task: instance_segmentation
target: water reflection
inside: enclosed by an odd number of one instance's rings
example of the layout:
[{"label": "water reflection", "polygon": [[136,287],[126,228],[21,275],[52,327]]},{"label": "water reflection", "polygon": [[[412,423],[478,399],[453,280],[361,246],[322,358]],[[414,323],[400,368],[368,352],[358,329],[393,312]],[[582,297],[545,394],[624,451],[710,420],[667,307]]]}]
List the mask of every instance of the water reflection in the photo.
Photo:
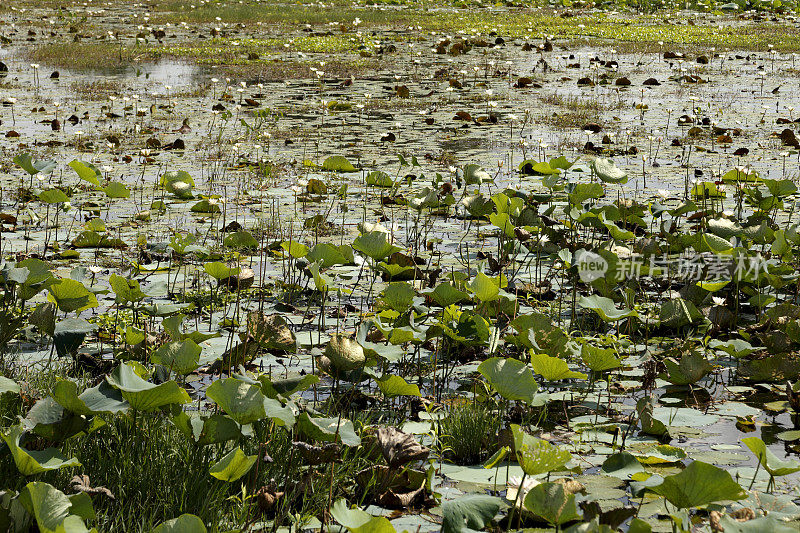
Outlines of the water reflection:
[{"label": "water reflection", "polygon": [[139,80],[156,84],[168,85],[174,88],[189,86],[198,82],[202,75],[204,69],[199,66],[172,60],[163,60],[155,63],[145,63],[134,65],[117,66],[98,69],[75,70],[65,69],[61,72],[71,74],[76,77],[81,75],[98,76],[125,81]]}]

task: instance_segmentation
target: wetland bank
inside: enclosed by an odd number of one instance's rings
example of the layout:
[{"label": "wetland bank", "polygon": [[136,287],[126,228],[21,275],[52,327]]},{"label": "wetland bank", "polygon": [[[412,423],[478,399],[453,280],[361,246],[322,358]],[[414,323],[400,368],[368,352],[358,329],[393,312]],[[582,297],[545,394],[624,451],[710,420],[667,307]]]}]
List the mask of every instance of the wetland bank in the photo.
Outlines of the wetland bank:
[{"label": "wetland bank", "polygon": [[798,201],[800,98],[796,7],[792,2],[608,3],[359,2],[301,3],[186,1],[138,3],[6,0],[0,11],[0,531],[547,531],[797,531],[800,526],[800,334]]}]

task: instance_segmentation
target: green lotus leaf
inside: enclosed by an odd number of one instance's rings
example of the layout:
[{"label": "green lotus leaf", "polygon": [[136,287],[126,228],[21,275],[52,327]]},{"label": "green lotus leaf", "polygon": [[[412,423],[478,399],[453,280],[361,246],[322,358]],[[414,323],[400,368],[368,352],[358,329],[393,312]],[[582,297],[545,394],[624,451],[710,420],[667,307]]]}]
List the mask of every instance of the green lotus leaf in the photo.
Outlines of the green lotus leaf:
[{"label": "green lotus leaf", "polygon": [[516,236],[514,232],[516,228],[512,222],[508,213],[493,213],[489,215],[490,223],[501,230],[504,235],[509,238],[513,238]]},{"label": "green lotus leaf", "polygon": [[645,470],[636,457],[626,452],[620,452],[609,456],[602,465],[601,470],[603,474],[625,480],[630,479],[632,475]]},{"label": "green lotus leaf", "polygon": [[481,218],[491,214],[494,210],[494,202],[490,199],[479,193],[474,195],[463,198],[460,203],[473,218]]},{"label": "green lotus leaf", "polygon": [[294,332],[290,329],[287,321],[282,315],[278,314],[265,315],[256,311],[247,314],[247,332],[263,349],[271,351],[283,351],[294,354],[297,350],[297,341]]},{"label": "green lotus leaf", "polygon": [[753,183],[759,181],[759,173],[750,168],[740,167],[734,167],[722,176],[722,181],[731,182],[738,182]]},{"label": "green lotus leaf", "polygon": [[583,204],[590,199],[597,199],[603,197],[605,193],[605,191],[601,183],[577,183],[568,195],[569,201],[572,205],[579,206]]},{"label": "green lotus leaf", "polygon": [[64,357],[75,354],[83,342],[87,334],[97,330],[97,326],[82,318],[77,317],[73,317],[62,320],[54,326],[53,337],[54,345],[59,356]]},{"label": "green lotus leaf", "polygon": [[604,322],[615,322],[630,317],[638,317],[638,313],[634,310],[626,309],[617,309],[613,301],[609,298],[596,295],[584,296],[578,299],[578,305],[583,308],[595,311],[601,318]]},{"label": "green lotus leaf", "polygon": [[741,522],[732,516],[725,514],[720,519],[719,524],[723,528],[725,533],[797,533],[797,522],[787,524],[774,515],[762,516],[743,522]]},{"label": "green lotus leaf", "polygon": [[666,406],[658,406],[653,408],[653,417],[666,425],[674,426],[693,427],[701,427],[713,424],[719,420],[719,416],[714,414],[706,413],[697,409]]},{"label": "green lotus leaf", "polygon": [[41,173],[47,174],[53,171],[57,167],[57,162],[53,160],[41,160],[33,158],[30,153],[22,153],[13,158],[13,162],[19,166],[31,176]]},{"label": "green lotus leaf", "polygon": [[218,444],[242,437],[239,424],[229,417],[218,413],[207,416],[202,416],[196,413],[190,413],[180,410],[170,418],[172,422],[186,437],[194,442],[199,446],[205,446],[211,444]]},{"label": "green lotus leaf", "polygon": [[56,304],[61,312],[65,312],[80,311],[99,306],[97,298],[79,281],[68,278],[63,278],[49,285],[48,290],[49,291],[48,300]]},{"label": "green lotus leaf", "polygon": [[235,378],[226,378],[214,382],[206,390],[207,397],[219,405],[233,420],[242,425],[250,424],[256,421],[266,418],[265,402],[266,398],[258,385],[251,384]]},{"label": "green lotus leaf", "polygon": [[371,171],[366,177],[366,185],[371,186],[382,188],[391,188],[394,184],[394,180],[387,173],[380,171]]},{"label": "green lotus leaf", "polygon": [[204,271],[210,276],[218,281],[224,279],[237,275],[239,272],[239,267],[230,267],[224,263],[216,261],[214,262],[205,263],[203,266]]},{"label": "green lotus leaf", "polygon": [[247,474],[255,463],[257,459],[258,455],[246,455],[238,446],[223,457],[216,463],[210,467],[210,475],[225,482],[232,482],[237,480]]},{"label": "green lotus leaf", "polygon": [[478,372],[484,377],[499,395],[508,400],[518,400],[529,404],[533,404],[538,389],[538,385],[529,366],[521,361],[511,358],[492,357],[481,363],[478,368]]},{"label": "green lotus leaf", "polygon": [[328,361],[333,370],[340,371],[348,371],[357,369],[363,367],[366,362],[366,356],[363,349],[356,340],[350,338],[343,335],[333,334],[324,351],[323,355]]},{"label": "green lotus leaf", "polygon": [[17,288],[20,297],[24,300],[28,300],[46,288],[55,281],[55,278],[50,270],[50,266],[45,262],[35,258],[28,258],[16,264],[17,268],[26,268],[29,272],[26,282]]},{"label": "green lotus leaf", "polygon": [[281,402],[276,399],[270,398],[265,398],[264,403],[265,412],[267,417],[273,420],[277,426],[284,426],[288,428],[293,427],[296,421],[296,417],[297,407],[290,402],[284,406]]},{"label": "green lotus leaf", "polygon": [[468,164],[463,167],[463,176],[464,180],[467,185],[479,185],[483,183],[494,181],[490,174],[485,170],[476,164]]},{"label": "green lotus leaf", "polygon": [[526,494],[523,504],[526,510],[556,526],[575,520],[579,520],[581,516],[577,511],[575,495],[566,492],[562,483],[542,483],[530,489]]},{"label": "green lotus leaf", "polygon": [[480,271],[473,279],[467,287],[473,292],[480,302],[487,302],[497,300],[499,297],[500,288],[499,283]]},{"label": "green lotus leaf", "polygon": [[654,416],[654,407],[652,399],[648,397],[637,400],[636,409],[640,419],[641,425],[641,429],[643,433],[658,436],[663,436],[668,435],[668,430],[665,424],[656,418]]},{"label": "green lotus leaf", "polygon": [[686,459],[687,455],[686,451],[680,448],[666,444],[663,444],[638,452],[633,453],[640,463],[647,465],[655,465],[662,464],[677,463]]},{"label": "green lotus leaf", "polygon": [[22,421],[24,428],[53,442],[63,441],[85,430],[89,424],[88,420],[83,416],[64,409],[53,397],[46,397],[36,402]]},{"label": "green lotus leaf", "polygon": [[10,451],[17,469],[25,476],[30,476],[53,470],[81,465],[77,458],[66,458],[57,448],[49,448],[42,450],[27,450],[19,446],[20,439],[23,433],[23,425],[17,425],[0,432],[0,437],[4,440]]},{"label": "green lotus leaf", "polygon": [[713,368],[710,363],[706,360],[705,356],[698,351],[694,351],[683,355],[679,362],[670,357],[665,358],[663,362],[667,370],[667,376],[662,376],[675,385],[690,385],[697,382],[711,372]]},{"label": "green lotus leaf", "polygon": [[41,533],[89,533],[80,515],[93,515],[90,499],[87,503],[85,495],[81,496],[77,495],[69,497],[49,484],[41,482],[31,482],[26,485],[20,493],[19,497],[23,506],[34,519]]},{"label": "green lotus leaf", "polygon": [[764,469],[773,477],[778,477],[788,475],[800,471],[800,462],[792,460],[781,460],[770,450],[767,447],[763,440],[757,437],[747,437],[742,439],[742,443],[746,445],[756,457]]},{"label": "green lotus leaf", "polygon": [[140,310],[144,313],[150,316],[161,317],[165,317],[183,311],[192,309],[195,305],[191,303],[178,304],[174,303],[161,303],[158,302],[140,306]]},{"label": "green lotus leaf", "polygon": [[105,381],[94,387],[88,388],[78,395],[77,391],[78,387],[76,383],[68,380],[60,380],[54,386],[52,396],[65,409],[76,414],[88,416],[105,413],[116,413],[126,410],[129,406],[128,402],[124,400],[120,391],[114,388]]},{"label": "green lotus leaf", "polygon": [[195,203],[189,210],[194,213],[209,214],[217,214],[221,213],[221,209],[219,205],[216,200],[208,199],[204,198]]},{"label": "green lotus leaf", "polygon": [[50,302],[46,302],[37,305],[30,314],[29,318],[29,322],[37,328],[39,332],[52,336],[54,335],[56,322],[56,305]]},{"label": "green lotus leaf", "polygon": [[76,173],[79,178],[96,186],[100,186],[100,181],[103,177],[101,171],[92,164],[87,162],[83,162],[78,160],[74,160],[68,164]]},{"label": "green lotus leaf", "polygon": [[711,218],[706,221],[708,231],[724,239],[729,239],[740,236],[742,233],[742,226],[734,220],[726,218],[721,217],[717,218]]},{"label": "green lotus leaf", "polygon": [[266,374],[262,374],[257,378],[261,385],[262,392],[268,397],[275,399],[279,397],[287,398],[294,394],[307,390],[320,381],[319,377],[313,374],[309,374],[292,378],[270,380]]},{"label": "green lotus leaf", "polygon": [[545,440],[536,438],[526,433],[517,424],[512,424],[511,428],[514,441],[514,448],[517,461],[524,472],[529,476],[543,474],[563,469],[573,456],[567,451],[561,449]]},{"label": "green lotus leaf", "polygon": [[671,504],[682,509],[686,509],[728,500],[739,500],[747,497],[747,493],[739,484],[735,482],[727,471],[713,465],[698,461],[694,461],[680,473],[665,477],[661,484],[649,489],[662,496]]},{"label": "green lotus leaf", "polygon": [[614,369],[619,367],[621,363],[617,356],[617,351],[613,348],[606,349],[594,346],[587,343],[581,347],[581,357],[585,365],[594,372],[602,372]]},{"label": "green lotus leaf", "polygon": [[138,281],[113,274],[109,278],[110,285],[116,296],[116,302],[121,304],[134,303],[141,301],[145,296],[141,289]]},{"label": "green lotus leaf", "polygon": [[4,376],[0,375],[0,395],[7,394],[20,394],[20,386],[14,381]]},{"label": "green lotus leaf", "polygon": [[382,378],[376,379],[378,386],[381,391],[387,398],[391,398],[399,396],[421,396],[420,391],[418,386],[413,384],[409,384],[406,380],[399,376],[395,375],[389,375]]},{"label": "green lotus leaf", "polygon": [[557,168],[552,167],[549,162],[538,162],[532,159],[523,161],[519,166],[519,169],[521,173],[529,175],[547,175],[560,174],[561,170]]},{"label": "green lotus leaf", "polygon": [[692,198],[700,200],[701,199],[724,198],[726,197],[726,193],[718,187],[715,183],[707,181],[702,181],[693,185],[693,186],[690,192]]},{"label": "green lotus leaf", "polygon": [[169,193],[180,199],[188,199],[192,198],[192,189],[195,185],[195,184],[191,176],[185,171],[168,171],[170,172],[165,172],[161,179],[161,186]]},{"label": "green lotus leaf", "polygon": [[343,156],[330,156],[323,161],[322,168],[324,170],[339,172],[356,172],[359,170],[354,166]]},{"label": "green lotus leaf", "polygon": [[705,290],[713,293],[718,291],[722,289],[730,283],[730,280],[725,280],[721,281],[699,281],[695,284],[699,287]]},{"label": "green lotus leaf", "polygon": [[617,167],[611,159],[597,157],[589,164],[594,173],[603,181],[608,183],[625,184],[628,180],[628,175],[623,171]]},{"label": "green lotus leaf", "polygon": [[61,203],[69,201],[69,197],[61,190],[57,188],[53,188],[48,190],[42,191],[38,196],[41,201],[45,203],[50,204]]},{"label": "green lotus leaf", "polygon": [[309,265],[308,269],[311,273],[314,281],[315,287],[318,291],[323,292],[327,291],[329,286],[334,282],[331,278],[320,272],[320,264],[315,262]]},{"label": "green lotus leaf", "polygon": [[258,242],[249,231],[241,230],[229,234],[223,241],[223,245],[227,248],[242,249],[244,248],[249,249],[254,249],[258,248]]},{"label": "green lotus leaf", "polygon": [[206,533],[207,531],[206,527],[202,520],[195,515],[186,513],[181,515],[177,518],[166,521],[159,525],[150,532],[152,533]]},{"label": "green lotus leaf", "polygon": [[748,342],[741,339],[731,339],[726,341],[722,341],[718,339],[714,339],[709,343],[709,347],[721,350],[738,359],[745,357],[758,350],[762,347],[755,347]]},{"label": "green lotus leaf", "polygon": [[697,252],[711,252],[717,254],[723,254],[729,252],[733,249],[733,246],[729,240],[711,233],[704,233],[706,232],[692,235],[688,242]]},{"label": "green lotus leaf", "polygon": [[552,357],[546,354],[531,353],[530,362],[534,372],[540,375],[547,381],[554,381],[566,379],[586,379],[587,375],[583,373],[570,370],[567,362],[559,357]]},{"label": "green lotus leaf", "polygon": [[355,432],[353,424],[350,420],[336,417],[327,418],[319,417],[310,417],[307,413],[303,413],[297,418],[298,428],[302,433],[318,441],[333,442],[340,441],[347,446],[357,446],[361,443],[361,439]]},{"label": "green lotus leaf", "polygon": [[411,306],[416,295],[414,288],[409,282],[392,282],[383,290],[382,302],[387,305],[392,309],[400,313],[407,311]]},{"label": "green lotus leaf", "polygon": [[202,349],[193,340],[188,339],[169,343],[161,346],[151,353],[151,362],[161,365],[178,374],[185,375],[190,373],[197,369]]},{"label": "green lotus leaf", "polygon": [[469,298],[469,295],[465,292],[458,289],[448,282],[444,282],[436,285],[436,287],[431,291],[423,292],[431,298],[435,303],[441,307],[446,307],[463,301]]},{"label": "green lotus leaf", "polygon": [[382,276],[385,280],[408,280],[413,279],[416,270],[414,266],[408,266],[396,264],[390,264],[382,261],[377,264],[376,269]]},{"label": "green lotus leaf", "polygon": [[309,248],[305,245],[296,241],[291,240],[289,241],[285,241],[281,243],[281,248],[285,250],[291,257],[296,258],[302,258],[306,256],[309,252]]},{"label": "green lotus leaf", "polygon": [[117,182],[110,182],[103,190],[108,198],[115,199],[122,198],[126,198],[130,197],[130,191],[123,183]]},{"label": "green lotus leaf", "polygon": [[401,250],[399,247],[392,245],[389,241],[389,235],[385,232],[376,230],[360,234],[354,241],[352,245],[353,249],[362,253],[377,262],[382,260],[392,254]]},{"label": "green lotus leaf", "polygon": [[346,245],[338,246],[326,243],[317,243],[311,250],[304,254],[311,263],[318,262],[321,269],[326,269],[336,265],[348,265],[353,263],[353,249]]},{"label": "green lotus leaf", "polygon": [[72,240],[71,244],[76,248],[102,248],[125,249],[127,248],[127,244],[119,238],[116,238],[90,230],[85,230],[80,233]]},{"label": "green lotus leaf", "polygon": [[378,516],[374,516],[356,507],[349,508],[344,499],[339,499],[333,505],[330,510],[331,515],[334,519],[351,533],[396,533],[395,529],[386,517]]},{"label": "green lotus leaf", "polygon": [[131,408],[140,411],[149,412],[170,404],[181,404],[190,402],[191,400],[187,392],[172,380],[156,385],[141,378],[131,364],[123,363],[114,370],[106,379],[111,386],[120,390],[123,397],[129,403]]},{"label": "green lotus leaf", "polygon": [[466,533],[473,531],[481,530],[492,521],[499,511],[503,501],[496,497],[482,494],[473,494],[459,497],[455,500],[442,503],[442,533]]}]

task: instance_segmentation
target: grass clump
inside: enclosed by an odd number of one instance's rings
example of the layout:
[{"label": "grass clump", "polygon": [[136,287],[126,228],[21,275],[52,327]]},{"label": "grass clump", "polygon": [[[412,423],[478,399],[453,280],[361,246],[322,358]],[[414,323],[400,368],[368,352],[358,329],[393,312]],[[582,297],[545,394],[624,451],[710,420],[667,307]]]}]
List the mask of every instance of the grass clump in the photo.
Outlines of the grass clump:
[{"label": "grass clump", "polygon": [[121,82],[114,80],[110,80],[96,79],[91,81],[85,80],[74,81],[70,86],[71,90],[77,95],[88,100],[106,100],[109,96],[118,95],[122,92],[123,88]]},{"label": "grass clump", "polygon": [[460,464],[474,464],[484,459],[490,453],[490,447],[496,443],[502,420],[499,413],[482,405],[468,404],[451,408],[439,422],[439,438],[445,450],[444,456]]},{"label": "grass clump", "polygon": [[[261,420],[251,424],[253,434],[230,441],[201,445],[196,443],[179,429],[176,419],[180,409],[151,412],[129,411],[123,414],[96,416],[94,428],[88,434],[80,433],[59,443],[29,432],[21,444],[27,449],[36,451],[57,446],[65,456],[78,458],[81,466],[38,474],[35,480],[48,483],[68,494],[72,493],[72,477],[87,474],[92,487],[106,489],[92,497],[96,518],[93,524],[101,531],[151,531],[156,525],[183,513],[195,514],[213,531],[246,530],[255,522],[271,521],[278,527],[324,515],[330,499],[348,496],[352,491],[356,474],[370,464],[367,448],[350,449],[345,447],[337,454],[335,462],[308,463],[299,450],[297,442],[304,439],[296,427],[290,430],[276,425],[271,420]],[[49,384],[65,374],[51,369],[30,376],[30,385],[26,385],[26,393],[34,396],[28,401],[7,394],[0,398],[0,420],[5,428],[29,411],[33,402],[48,395]],[[229,484],[210,476],[210,468],[237,446],[248,456],[257,456],[257,462],[245,476]],[[20,475],[10,454],[0,454],[0,479],[7,480],[3,489],[19,491],[32,479]]]},{"label": "grass clump", "polygon": [[93,42],[89,43],[77,42],[69,42],[65,43],[57,43],[45,44],[34,49],[28,53],[29,60],[49,66],[76,69],[100,69],[107,68],[111,65],[119,67],[135,63],[143,58],[141,51],[119,43],[105,42]]}]

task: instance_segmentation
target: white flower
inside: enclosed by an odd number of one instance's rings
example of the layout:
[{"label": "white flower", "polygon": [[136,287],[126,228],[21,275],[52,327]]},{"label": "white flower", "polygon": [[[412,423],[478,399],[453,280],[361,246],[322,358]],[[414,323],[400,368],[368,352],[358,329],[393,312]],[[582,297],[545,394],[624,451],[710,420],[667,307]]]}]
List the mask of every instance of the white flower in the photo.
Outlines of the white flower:
[{"label": "white flower", "polygon": [[521,486],[522,478],[515,476],[511,476],[508,481],[507,495],[507,499],[514,501],[518,501],[520,506],[522,504],[528,491],[541,483],[540,481],[529,477],[525,479],[525,483]]}]

